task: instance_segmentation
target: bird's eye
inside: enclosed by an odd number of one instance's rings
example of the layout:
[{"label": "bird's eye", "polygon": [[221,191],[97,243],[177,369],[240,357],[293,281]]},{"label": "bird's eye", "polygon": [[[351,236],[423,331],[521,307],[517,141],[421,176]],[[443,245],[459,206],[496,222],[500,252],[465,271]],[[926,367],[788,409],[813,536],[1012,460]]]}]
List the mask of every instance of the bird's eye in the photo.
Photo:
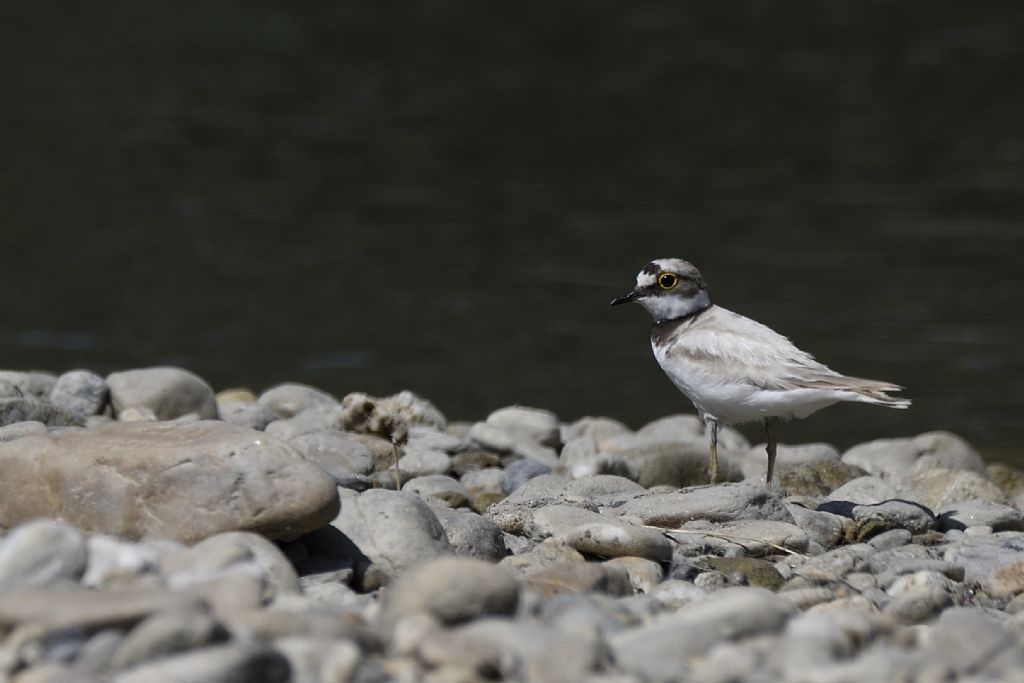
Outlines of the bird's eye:
[{"label": "bird's eye", "polygon": [[658,280],[658,284],[662,289],[666,290],[674,288],[678,283],[678,276],[673,273],[666,272],[659,275]]}]

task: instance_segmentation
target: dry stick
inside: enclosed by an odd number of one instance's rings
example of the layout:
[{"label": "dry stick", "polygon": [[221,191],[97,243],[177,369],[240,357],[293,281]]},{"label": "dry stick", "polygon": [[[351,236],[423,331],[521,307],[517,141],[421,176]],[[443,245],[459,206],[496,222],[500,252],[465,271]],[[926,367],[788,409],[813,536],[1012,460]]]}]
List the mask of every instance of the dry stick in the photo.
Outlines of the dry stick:
[{"label": "dry stick", "polygon": [[786,548],[780,545],[759,539],[738,536],[716,532],[698,530],[680,529],[667,529],[652,525],[641,525],[645,527],[659,531],[672,541],[677,543],[680,542],[668,534],[675,533],[707,536],[735,543],[746,550],[747,548],[736,541],[744,541],[763,544],[786,553],[806,558],[807,555],[791,549]]},{"label": "dry stick", "polygon": [[396,438],[392,435],[391,441],[392,441],[394,456],[394,468],[396,487],[396,491],[401,491],[402,489],[399,462],[399,452]]}]

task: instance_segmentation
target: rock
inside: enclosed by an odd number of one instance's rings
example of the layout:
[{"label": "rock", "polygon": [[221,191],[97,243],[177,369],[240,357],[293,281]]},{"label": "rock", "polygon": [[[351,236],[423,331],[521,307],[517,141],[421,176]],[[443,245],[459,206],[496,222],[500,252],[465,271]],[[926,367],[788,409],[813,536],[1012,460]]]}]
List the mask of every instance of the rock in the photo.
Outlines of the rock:
[{"label": "rock", "polygon": [[408,473],[412,478],[433,475],[447,475],[451,469],[451,457],[442,451],[405,448],[404,454],[399,460],[399,469],[403,472]]},{"label": "rock", "polygon": [[40,519],[22,524],[0,540],[0,593],[27,588],[49,586],[65,582],[76,582],[85,572],[87,561],[87,550],[85,538],[78,530],[62,522]]},{"label": "rock", "polygon": [[944,550],[943,560],[964,567],[966,580],[985,584],[999,568],[1017,561],[1024,555],[1024,532],[1000,532],[982,536],[972,536],[964,535],[956,544],[951,544]]},{"label": "rock", "polygon": [[142,664],[147,661],[169,656],[228,640],[227,631],[213,618],[201,611],[171,610],[152,615],[138,624],[118,645],[109,664],[109,669],[115,671],[123,670]]},{"label": "rock", "polygon": [[534,459],[554,469],[558,463],[557,454],[553,449],[543,446],[529,437],[519,434],[510,433],[487,422],[477,422],[471,428],[467,435],[467,440],[485,449],[506,455],[512,455],[522,458]]},{"label": "rock", "polygon": [[721,524],[712,524],[705,522],[688,523],[683,527],[690,532],[707,532],[707,536],[690,538],[689,541],[712,547],[720,547],[737,546],[742,549],[744,555],[751,557],[758,557],[777,554],[788,551],[802,552],[807,550],[809,538],[798,526],[790,523],[766,520],[740,520]]},{"label": "rock", "polygon": [[479,560],[468,558],[447,557],[434,559],[402,575],[390,586],[385,598],[384,609],[390,619],[425,611],[444,624],[454,624],[489,615],[513,615],[519,605],[519,585],[517,580],[503,568]]},{"label": "rock", "polygon": [[883,480],[873,476],[866,476],[854,479],[847,482],[827,495],[823,505],[818,508],[822,511],[833,512],[843,509],[842,506],[830,506],[826,503],[848,503],[866,505],[880,503],[900,497],[895,487]]},{"label": "rock", "polygon": [[551,538],[535,545],[527,551],[504,558],[499,564],[507,569],[517,578],[526,579],[553,566],[567,562],[582,563],[586,561],[579,552],[569,546],[561,539]]},{"label": "rock", "polygon": [[469,501],[469,493],[458,481],[445,475],[428,475],[411,479],[403,485],[402,491],[416,495],[426,500],[439,502],[454,508],[467,506]]},{"label": "rock", "polygon": [[764,560],[750,557],[707,557],[702,564],[707,570],[717,572],[729,576],[738,576],[751,586],[762,588],[774,591],[779,589],[784,583],[783,577],[772,563]]},{"label": "rock", "polygon": [[93,588],[112,586],[131,585],[144,575],[158,573],[162,557],[185,548],[173,542],[130,543],[114,537],[100,534],[92,534],[87,538],[88,556],[88,564],[84,575],[81,580],[83,586]]},{"label": "rock", "polygon": [[499,501],[506,497],[501,485],[503,470],[496,468],[486,468],[467,472],[461,476],[460,483],[466,488],[474,508],[481,512],[485,511],[490,505]]},{"label": "rock", "polygon": [[307,410],[321,408],[336,408],[341,405],[336,398],[325,392],[310,386],[296,383],[286,383],[275,386],[263,392],[258,399],[258,403],[273,411],[280,418],[287,419]]},{"label": "rock", "polygon": [[[657,442],[696,442],[705,446],[709,447],[709,438],[705,432],[703,424],[696,415],[688,414],[677,414],[663,417],[655,420],[641,427],[636,433],[637,438],[650,443]],[[742,434],[729,427],[721,427],[718,436],[720,455],[725,452],[743,453],[750,449],[750,444]]]},{"label": "rock", "polygon": [[494,411],[487,417],[486,422],[491,425],[511,434],[525,437],[550,448],[558,448],[561,444],[561,439],[558,417],[553,413],[546,410],[517,406],[511,406]]},{"label": "rock", "polygon": [[601,522],[584,524],[574,528],[566,535],[565,540],[569,545],[585,555],[609,558],[632,556],[660,562],[669,562],[672,557],[672,543],[659,531],[639,526]]},{"label": "rock", "polygon": [[167,556],[162,563],[162,569],[171,587],[181,587],[204,582],[216,577],[221,571],[240,564],[250,565],[256,568],[265,586],[263,598],[269,600],[279,595],[299,592],[299,579],[293,566],[277,546],[261,536],[252,533],[238,532],[226,532],[208,538],[187,549]]},{"label": "rock", "polygon": [[867,564],[868,559],[874,556],[875,550],[869,544],[861,543],[836,548],[817,556],[806,558],[794,563],[794,575],[818,583],[835,583],[841,581],[847,574],[864,569]]},{"label": "rock", "polygon": [[10,371],[0,371],[0,388],[10,388],[14,391],[0,393],[2,397],[23,396],[37,398],[44,398],[49,396],[57,379],[55,375],[45,372],[32,371],[28,372]]},{"label": "rock", "polygon": [[826,496],[851,481],[864,475],[864,471],[858,467],[844,463],[839,460],[823,460],[819,462],[806,462],[792,464],[781,472],[777,472],[778,486],[791,495],[820,496]]},{"label": "rock", "polygon": [[441,505],[431,508],[441,523],[453,551],[458,556],[475,558],[494,562],[498,562],[508,554],[502,531],[489,520],[475,513],[462,510],[455,510],[445,505]]},{"label": "rock", "polygon": [[579,419],[572,423],[562,425],[560,429],[561,443],[565,444],[576,438],[587,438],[598,442],[609,437],[630,432],[629,428],[619,421],[605,417],[594,417],[588,416]]},{"label": "rock", "polygon": [[78,418],[55,406],[48,401],[38,399],[27,395],[7,398],[0,398],[0,427],[25,422],[39,422],[51,427],[59,427],[78,426],[82,423]]},{"label": "rock", "polygon": [[904,497],[921,503],[933,509],[942,509],[963,501],[982,500],[999,503],[1006,503],[1005,496],[996,485],[977,472],[968,470],[928,469],[917,473],[909,480],[902,483]]},{"label": "rock", "polygon": [[338,499],[333,482],[316,467],[305,462],[295,450],[254,431],[219,422],[111,424],[82,431],[72,431],[28,437],[0,445],[0,501],[0,529],[37,516],[60,517],[83,529],[130,538],[149,536],[193,542],[225,530],[246,530],[281,539],[293,538],[326,523],[337,513]]},{"label": "rock", "polygon": [[555,563],[531,573],[525,580],[525,584],[533,590],[547,597],[563,593],[579,593],[587,591],[594,591],[617,596],[632,595],[633,591],[628,572],[622,567],[613,565],[574,561],[570,560]]},{"label": "rock", "polygon": [[551,537],[565,538],[572,530],[581,525],[592,523],[605,523],[607,519],[598,513],[584,507],[562,504],[539,507],[531,511],[530,515],[522,526],[518,527],[514,524],[504,527],[502,523],[508,521],[505,517],[496,515],[493,519],[500,528],[507,533],[522,533],[535,542]]},{"label": "rock", "polygon": [[541,462],[528,458],[510,462],[503,472],[500,481],[502,491],[507,494],[514,491],[531,479],[538,476],[551,473],[552,468]]},{"label": "rock", "polygon": [[217,402],[218,410],[222,420],[228,423],[261,431],[265,430],[271,423],[279,419],[276,413],[266,406],[254,401],[226,401],[220,399],[218,394]]},{"label": "rock", "polygon": [[[657,441],[652,443],[644,443],[622,449],[603,453],[601,457],[606,461],[601,471],[620,474],[634,480],[645,488],[660,486],[683,487],[710,483],[709,474],[709,447],[706,443]],[[719,454],[719,481],[738,481],[742,479],[741,460],[732,453],[723,450]]]},{"label": "rock", "polygon": [[[452,549],[442,526],[437,517],[424,502],[413,494],[376,489],[371,489],[346,500],[340,514],[331,524],[349,538],[374,567],[370,582],[386,582],[429,559],[450,554]],[[357,567],[357,573],[366,572],[367,567]]]},{"label": "rock", "polygon": [[986,469],[986,473],[989,479],[999,487],[1007,498],[1012,499],[1024,493],[1024,471],[1010,466],[1003,463],[991,463]]},{"label": "rock", "polygon": [[939,511],[939,526],[940,530],[961,529],[980,525],[989,526],[995,531],[1024,531],[1024,516],[1018,508],[986,500],[968,500],[948,505]]},{"label": "rock", "polygon": [[799,505],[787,503],[786,508],[796,523],[807,535],[809,540],[814,542],[827,549],[831,548],[839,544],[844,538],[845,521],[842,516],[827,512],[808,509]]},{"label": "rock", "polygon": [[985,464],[977,451],[961,438],[949,432],[936,431],[922,434],[912,438],[892,439],[880,439],[855,446],[844,453],[842,457],[844,462],[860,467],[870,474],[887,479],[900,479],[924,470],[938,468],[954,470],[965,470],[981,473],[985,472]]},{"label": "rock", "polygon": [[650,597],[657,603],[669,610],[674,611],[683,606],[705,598],[709,595],[707,591],[698,587],[693,582],[674,579],[669,579],[660,583],[650,591]]},{"label": "rock", "polygon": [[125,409],[118,414],[118,420],[123,423],[146,422],[154,422],[158,421],[156,413],[151,409],[147,407],[130,407]]},{"label": "rock", "polygon": [[665,572],[661,564],[651,560],[635,556],[621,556],[607,560],[604,564],[617,570],[624,570],[635,593],[640,594],[648,594],[663,580]]},{"label": "rock", "polygon": [[264,645],[246,644],[225,644],[194,650],[183,654],[159,659],[128,670],[114,677],[111,683],[153,683],[166,681],[170,683],[233,683],[241,681],[248,683],[287,683],[290,679],[290,667],[287,660],[281,653]]},{"label": "rock", "polygon": [[1021,671],[1024,667],[1024,649],[1013,635],[980,610],[964,607],[955,607],[944,611],[931,631],[921,654],[921,660],[941,665],[944,680],[1019,680]]},{"label": "rock", "polygon": [[102,412],[107,400],[108,392],[104,378],[97,374],[86,370],[76,370],[65,373],[58,377],[49,395],[50,402],[56,406],[79,419],[83,420],[87,417]]},{"label": "rock", "polygon": [[287,658],[290,669],[290,683],[344,683],[352,680],[362,657],[359,647],[352,642],[302,637],[288,637],[275,640],[274,647]]},{"label": "rock", "polygon": [[692,489],[668,493],[655,493],[629,500],[617,508],[618,514],[634,516],[645,524],[662,527],[675,528],[688,521],[699,519],[715,522],[725,522],[746,519],[760,519],[780,521],[791,521],[791,517],[779,499],[766,492],[763,487],[755,484],[739,483]]},{"label": "rock", "polygon": [[[777,449],[775,467],[775,474],[780,476],[788,469],[797,465],[810,463],[819,464],[840,459],[840,454],[834,446],[824,443],[814,443],[791,445],[779,443]],[[767,458],[766,445],[762,443],[751,447],[746,453],[743,460],[742,470],[745,478],[757,480],[763,479],[767,466]]]},{"label": "rock", "polygon": [[990,595],[1002,598],[1007,598],[1024,593],[1024,559],[1020,559],[999,566],[987,576],[983,586]]},{"label": "rock", "polygon": [[412,426],[424,426],[443,431],[447,423],[443,414],[430,402],[409,391],[403,391],[397,394],[382,398],[375,398],[359,392],[348,394],[342,401],[344,429],[378,435],[389,440],[393,438],[399,442],[404,440]]},{"label": "rock", "polygon": [[[321,406],[309,408],[288,418],[274,420],[266,426],[265,431],[267,435],[285,441],[289,441],[306,434],[317,432],[329,432],[338,431],[343,428],[343,409],[337,405]],[[389,442],[389,450],[393,448]]]},{"label": "rock", "polygon": [[449,672],[452,676],[438,680],[466,681],[495,680],[543,683],[599,681],[588,677],[600,668],[606,657],[599,638],[557,630],[532,621],[514,621],[496,618],[483,618],[448,631],[442,631],[426,639],[418,651],[419,657],[437,672]]},{"label": "rock", "polygon": [[868,541],[868,545],[880,551],[904,546],[912,541],[912,533],[904,528],[896,528],[881,533],[873,537]]},{"label": "rock", "polygon": [[852,509],[852,518],[858,523],[857,540],[863,540],[891,529],[905,529],[913,534],[924,533],[936,527],[936,520],[932,512],[923,506],[899,500],[890,500],[881,503],[862,505],[855,505]]},{"label": "rock", "polygon": [[193,596],[161,589],[125,589],[114,592],[69,589],[28,588],[0,595],[0,626],[31,625],[44,629],[92,629],[131,626],[154,613],[172,609],[201,609],[201,602]]},{"label": "rock", "polygon": [[502,460],[499,455],[490,451],[475,449],[461,450],[451,456],[451,469],[454,474],[463,477],[476,471],[501,468]]},{"label": "rock", "polygon": [[920,623],[928,620],[952,604],[956,585],[943,575],[935,572],[922,571],[900,577],[888,589],[888,594],[894,598],[885,608],[884,612],[895,617],[903,623],[908,624]]},{"label": "rock", "polygon": [[794,609],[786,601],[764,589],[740,587],[723,589],[703,599],[686,605],[673,613],[655,618],[647,625],[611,634],[609,641],[615,660],[622,669],[648,680],[661,681],[680,680],[690,668],[691,662],[698,654],[706,653],[717,643],[758,635],[779,632]]},{"label": "rock", "polygon": [[[406,450],[418,450],[439,451],[451,455],[460,452],[465,446],[463,439],[455,434],[432,426],[417,424],[410,426],[406,444]],[[449,429],[453,426],[449,425]]]},{"label": "rock", "polygon": [[368,475],[374,470],[374,453],[364,441],[353,435],[335,431],[316,431],[299,435],[289,440],[288,444],[295,448],[306,460],[317,465],[337,481],[345,481],[351,474]]},{"label": "rock", "polygon": [[[487,516],[505,532],[518,535],[529,534],[533,538],[543,538],[550,534],[568,531],[567,524],[574,526],[590,521],[602,521],[594,510],[597,506],[596,501],[613,506],[644,491],[640,486],[624,478],[606,475],[577,480],[571,480],[555,475],[541,475],[530,480],[503,500],[489,507],[486,512]],[[550,513],[543,510],[557,505],[575,508],[583,512],[556,510]],[[557,528],[552,526],[551,522],[556,523]]]},{"label": "rock", "polygon": [[113,373],[107,377],[106,381],[115,415],[129,408],[148,408],[161,420],[170,420],[193,412],[203,419],[216,419],[218,415],[214,391],[204,380],[189,371],[175,367],[153,367]]},{"label": "rock", "polygon": [[1,427],[0,428],[0,443],[10,441],[27,436],[33,435],[46,434],[48,430],[46,425],[41,422],[35,421],[24,421],[22,422],[17,422]]}]

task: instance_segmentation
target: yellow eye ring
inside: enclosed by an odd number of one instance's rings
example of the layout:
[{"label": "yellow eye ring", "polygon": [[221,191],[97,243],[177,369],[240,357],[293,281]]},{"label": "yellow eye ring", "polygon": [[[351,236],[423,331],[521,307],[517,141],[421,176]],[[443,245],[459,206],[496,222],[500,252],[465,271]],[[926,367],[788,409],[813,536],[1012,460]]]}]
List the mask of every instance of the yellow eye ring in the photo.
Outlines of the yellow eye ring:
[{"label": "yellow eye ring", "polygon": [[659,275],[658,280],[658,284],[662,290],[666,290],[674,288],[678,283],[678,276],[673,273],[666,272]]}]

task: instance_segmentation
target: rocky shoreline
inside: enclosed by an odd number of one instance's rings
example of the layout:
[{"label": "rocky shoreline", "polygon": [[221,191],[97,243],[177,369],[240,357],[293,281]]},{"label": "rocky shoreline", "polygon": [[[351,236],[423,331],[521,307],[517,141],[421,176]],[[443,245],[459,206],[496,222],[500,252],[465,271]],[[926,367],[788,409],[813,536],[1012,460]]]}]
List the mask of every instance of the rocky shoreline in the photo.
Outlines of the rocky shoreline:
[{"label": "rocky shoreline", "polygon": [[215,391],[200,377],[179,368],[147,368],[101,376],[91,373],[0,372],[0,682],[378,682],[382,681],[580,683],[1024,680],[1024,472],[984,461],[968,443],[945,431],[864,443],[841,453],[828,444],[780,445],[775,489],[764,489],[764,450],[731,429],[720,434],[721,484],[707,486],[707,443],[694,416],[671,415],[633,431],[610,417],[589,417],[566,423],[546,410],[509,406],[475,423],[449,423],[438,407],[408,391],[378,399],[357,392],[338,399],[312,387],[286,383],[263,392]]}]

